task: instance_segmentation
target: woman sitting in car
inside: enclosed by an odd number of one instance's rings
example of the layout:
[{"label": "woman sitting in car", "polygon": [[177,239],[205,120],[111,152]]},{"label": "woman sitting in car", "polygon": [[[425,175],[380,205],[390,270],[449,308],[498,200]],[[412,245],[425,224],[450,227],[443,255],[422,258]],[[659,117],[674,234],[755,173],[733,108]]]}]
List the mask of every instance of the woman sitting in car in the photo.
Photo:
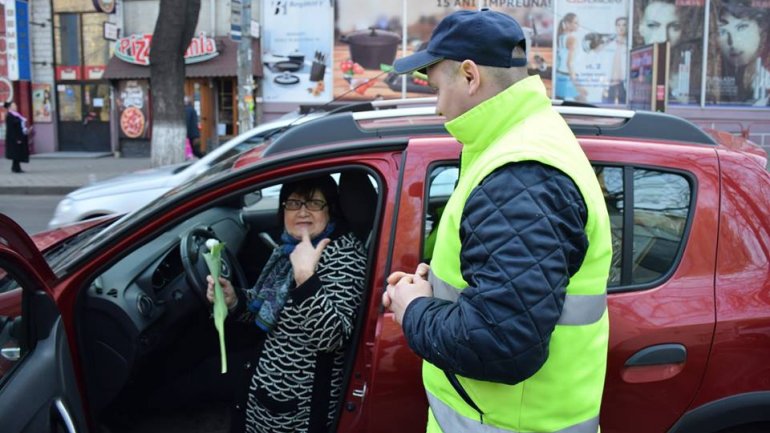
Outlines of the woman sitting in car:
[{"label": "woman sitting in car", "polygon": [[[366,265],[363,245],[347,228],[339,209],[337,185],[330,175],[285,184],[281,189],[279,214],[285,224],[280,244],[272,253],[253,288],[247,290],[235,289],[227,279],[219,278],[231,317],[254,323],[259,332],[265,333],[248,386],[245,403],[232,419],[232,431],[263,432],[296,432],[327,431],[334,417],[341,392],[344,355],[354,330],[356,314],[362,298]],[[213,278],[208,276],[208,301],[213,302]]]}]

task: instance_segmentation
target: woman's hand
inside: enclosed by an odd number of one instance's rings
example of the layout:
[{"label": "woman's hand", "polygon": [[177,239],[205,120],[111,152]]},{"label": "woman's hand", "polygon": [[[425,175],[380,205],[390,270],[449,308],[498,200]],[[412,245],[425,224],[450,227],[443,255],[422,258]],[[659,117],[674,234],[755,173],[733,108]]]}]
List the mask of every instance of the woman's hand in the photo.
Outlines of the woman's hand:
[{"label": "woman's hand", "polygon": [[[232,309],[237,303],[237,298],[233,287],[229,280],[228,280],[220,276],[219,281],[223,292],[225,303],[228,309]],[[214,280],[212,276],[208,274],[207,279],[208,285],[207,287],[206,296],[209,302],[213,304],[214,302]]]},{"label": "woman's hand", "polygon": [[303,228],[302,235],[302,240],[299,242],[290,256],[290,260],[292,264],[296,285],[299,286],[310,278],[314,274],[324,248],[331,242],[328,238],[321,240],[316,247],[313,247],[307,230]]}]

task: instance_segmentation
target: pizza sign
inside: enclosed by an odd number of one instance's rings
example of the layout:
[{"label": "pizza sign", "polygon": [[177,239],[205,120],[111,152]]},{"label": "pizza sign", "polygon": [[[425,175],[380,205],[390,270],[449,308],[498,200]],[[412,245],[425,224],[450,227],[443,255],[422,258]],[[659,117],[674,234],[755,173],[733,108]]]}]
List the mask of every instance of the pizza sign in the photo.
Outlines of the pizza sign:
[{"label": "pizza sign", "polygon": [[148,138],[149,131],[148,104],[148,83],[144,81],[131,80],[123,81],[119,84],[117,105],[120,113],[119,120],[120,131],[123,137],[135,139],[138,138]]},{"label": "pizza sign", "polygon": [[[124,61],[135,64],[146,66],[150,65],[150,51],[152,38],[152,34],[145,34],[139,35],[135,34],[127,37],[118,39],[115,46],[115,56]],[[215,40],[206,36],[202,31],[198,36],[193,38],[185,53],[185,63],[188,64],[205,61],[217,57],[218,53]]]},{"label": "pizza sign", "polygon": [[129,138],[139,138],[145,133],[145,117],[143,111],[135,107],[127,107],[122,113],[120,117],[120,127],[125,136]]}]

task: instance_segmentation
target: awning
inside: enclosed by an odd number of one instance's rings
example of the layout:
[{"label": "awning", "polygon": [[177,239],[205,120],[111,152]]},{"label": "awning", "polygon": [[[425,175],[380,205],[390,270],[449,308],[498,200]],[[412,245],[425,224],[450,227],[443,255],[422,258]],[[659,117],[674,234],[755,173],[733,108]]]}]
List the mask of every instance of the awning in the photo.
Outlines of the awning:
[{"label": "awning", "polygon": [[[220,54],[210,60],[186,65],[185,69],[187,78],[212,77],[237,77],[237,63],[238,43],[227,38],[216,38],[217,48]],[[111,80],[124,79],[150,79],[150,67],[128,63],[114,56],[109,60],[102,78]],[[252,44],[253,73],[254,77],[263,77],[261,58],[261,50],[258,39],[253,39]]]}]

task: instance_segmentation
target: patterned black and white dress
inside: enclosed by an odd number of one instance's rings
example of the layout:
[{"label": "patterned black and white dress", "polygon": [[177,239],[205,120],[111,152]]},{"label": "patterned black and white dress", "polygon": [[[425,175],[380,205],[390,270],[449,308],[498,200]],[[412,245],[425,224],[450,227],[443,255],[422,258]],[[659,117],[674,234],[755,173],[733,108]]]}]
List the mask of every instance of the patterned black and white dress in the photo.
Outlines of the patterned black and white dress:
[{"label": "patterned black and white dress", "polygon": [[[351,232],[335,238],[324,250],[315,274],[300,286],[291,289],[274,328],[266,335],[249,382],[246,401],[241,406],[245,433],[327,431],[337,409],[342,385],[344,356],[355,327],[355,320],[362,298],[366,266],[366,257],[363,245]],[[254,297],[255,290],[245,290],[245,302],[240,302],[236,314],[238,320],[251,321],[255,316],[241,307]],[[240,426],[233,424],[233,431],[240,431]],[[240,423],[239,417],[235,417],[232,422]]]}]

